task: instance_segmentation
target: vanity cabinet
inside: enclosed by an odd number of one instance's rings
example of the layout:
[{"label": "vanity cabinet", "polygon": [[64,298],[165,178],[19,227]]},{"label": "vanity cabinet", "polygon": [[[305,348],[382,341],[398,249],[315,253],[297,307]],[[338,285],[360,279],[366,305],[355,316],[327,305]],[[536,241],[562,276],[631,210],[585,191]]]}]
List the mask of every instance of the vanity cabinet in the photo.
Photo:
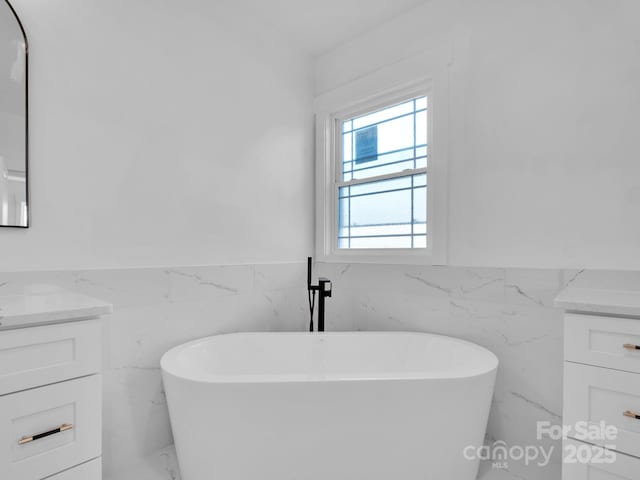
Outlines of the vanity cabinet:
[{"label": "vanity cabinet", "polygon": [[[564,325],[564,368],[563,425],[573,428],[564,444],[563,480],[595,479],[602,480],[631,480],[640,478],[640,395],[640,292],[626,292],[589,289],[569,288],[560,294],[556,300],[556,305],[565,308]],[[614,426],[617,431],[611,436],[590,434],[585,431],[576,431],[575,426],[580,423],[600,429]],[[615,456],[615,462],[602,461],[609,455]],[[568,452],[580,452],[576,457],[568,458]]]},{"label": "vanity cabinet", "polygon": [[[68,320],[56,320],[54,324],[46,323],[50,318],[45,311],[34,317],[36,322],[0,331],[0,478],[15,480],[101,480],[102,392],[101,359],[102,355],[102,320],[94,313],[71,309]],[[103,305],[103,313],[110,313],[110,306]],[[90,317],[81,317],[88,313]],[[9,320],[6,315],[2,320]]]},{"label": "vanity cabinet", "polygon": [[[615,462],[610,464],[604,463],[582,462],[563,463],[563,480],[638,480],[639,463],[637,458],[630,456],[616,453]],[[592,458],[600,454],[594,446],[574,440],[569,439],[564,442],[565,447],[571,446],[577,450],[581,448],[585,451],[591,451]],[[605,450],[605,454],[612,452]]]},{"label": "vanity cabinet", "polygon": [[66,471],[60,473],[46,479],[48,480],[86,480],[101,479],[101,473],[102,465],[100,457]]}]

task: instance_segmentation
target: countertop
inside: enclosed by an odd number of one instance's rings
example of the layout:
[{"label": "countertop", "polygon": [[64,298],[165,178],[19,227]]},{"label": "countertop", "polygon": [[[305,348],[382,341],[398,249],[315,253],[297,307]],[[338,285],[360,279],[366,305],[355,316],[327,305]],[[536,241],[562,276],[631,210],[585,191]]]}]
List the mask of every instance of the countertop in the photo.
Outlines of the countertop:
[{"label": "countertop", "polygon": [[0,330],[25,327],[35,325],[57,323],[98,317],[112,312],[112,305],[101,300],[66,290],[51,290],[41,293],[29,293],[0,296]]},{"label": "countertop", "polygon": [[574,287],[567,287],[555,298],[555,305],[568,311],[617,315],[640,317],[640,291],[613,290],[605,289]]}]

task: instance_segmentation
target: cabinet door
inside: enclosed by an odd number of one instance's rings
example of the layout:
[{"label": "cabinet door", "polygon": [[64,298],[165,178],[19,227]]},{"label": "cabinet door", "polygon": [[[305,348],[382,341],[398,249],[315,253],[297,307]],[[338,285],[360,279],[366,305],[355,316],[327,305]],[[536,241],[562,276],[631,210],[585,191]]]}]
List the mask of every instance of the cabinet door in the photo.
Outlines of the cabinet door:
[{"label": "cabinet door", "polygon": [[98,458],[53,476],[47,478],[46,480],[101,480],[102,476],[101,471],[101,459]]},{"label": "cabinet door", "polygon": [[6,394],[100,372],[101,362],[101,324],[99,320],[84,321],[36,327],[14,330],[0,331],[0,395]]},{"label": "cabinet door", "polygon": [[101,375],[90,376],[0,397],[0,464],[1,478],[20,480],[39,480],[101,456]]},{"label": "cabinet door", "polygon": [[585,422],[597,429],[603,421],[606,426],[616,427],[617,431],[615,438],[592,438],[589,431],[583,436],[578,432],[569,433],[570,436],[582,441],[599,444],[630,455],[640,457],[640,419],[624,414],[634,412],[640,417],[640,375],[633,373],[565,362],[564,375],[563,423],[573,428],[580,422]]},{"label": "cabinet door", "polygon": [[615,460],[611,463],[600,463],[597,459],[593,462],[585,461],[573,461],[567,462],[567,453],[575,450],[580,452],[579,454],[584,459],[589,458],[594,459],[598,458],[596,451],[597,447],[571,439],[564,441],[564,449],[565,461],[563,468],[562,480],[638,480],[640,477],[640,459],[622,454],[607,451],[607,454],[615,454]]},{"label": "cabinet door", "polygon": [[565,314],[565,326],[564,344],[565,360],[580,363],[627,371],[636,373],[640,373],[640,323],[637,319],[617,318],[591,315]]}]

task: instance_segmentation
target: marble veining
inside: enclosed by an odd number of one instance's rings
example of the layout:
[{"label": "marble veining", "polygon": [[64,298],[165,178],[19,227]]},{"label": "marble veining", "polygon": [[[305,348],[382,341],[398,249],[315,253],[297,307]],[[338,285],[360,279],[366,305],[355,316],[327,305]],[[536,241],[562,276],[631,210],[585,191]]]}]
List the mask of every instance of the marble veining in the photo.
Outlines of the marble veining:
[{"label": "marble veining", "polygon": [[503,268],[425,267],[405,265],[321,264],[319,273],[334,280],[334,295],[327,307],[329,318],[349,316],[349,321],[355,330],[406,330],[431,332],[460,337],[489,348],[500,358],[500,365],[487,436],[487,444],[500,439],[510,445],[556,447],[550,465],[542,467],[512,461],[498,469],[489,461],[482,464],[479,480],[541,480],[560,479],[561,463],[561,442],[545,438],[537,440],[536,421],[547,421],[554,425],[561,423],[563,340],[562,309],[556,307],[554,299],[568,284],[572,288],[602,288],[640,291],[640,272]]},{"label": "marble veining", "polygon": [[219,333],[259,330],[303,330],[307,327],[306,265],[292,264],[187,267],[0,273],[0,296],[34,294],[63,290],[74,291],[77,295],[99,298],[113,305],[114,311],[104,323],[104,397],[103,464],[105,480],[180,480],[179,471],[172,446],[173,442],[159,366],[160,356],[172,347],[190,340]]},{"label": "marble veining", "polygon": [[[165,351],[187,341],[218,333],[259,330],[304,330],[308,326],[305,262],[287,264],[0,273],[0,296],[48,291],[50,285],[100,299],[114,305],[114,312],[104,324],[104,431],[103,444],[105,480],[180,480],[158,361]],[[564,287],[640,290],[640,272],[446,267],[350,264],[318,264],[316,271],[334,282],[333,296],[327,304],[327,330],[403,330],[433,332],[463,338],[491,349],[501,359],[486,441],[502,440],[511,445],[557,445],[557,441],[536,439],[536,422],[544,419],[556,425],[561,408],[562,374],[562,310],[554,306],[554,299]],[[479,480],[547,480],[560,478],[560,458],[557,453],[549,466],[542,468],[511,462],[504,468],[494,468],[489,461],[482,465]]]},{"label": "marble veining", "polygon": [[330,319],[349,311],[352,323],[358,330],[405,330],[431,332],[459,337],[487,347],[499,357],[500,364],[487,435],[487,444],[499,439],[510,445],[555,445],[556,451],[550,464],[543,468],[512,462],[497,469],[489,462],[483,463],[479,476],[480,480],[537,480],[560,479],[560,442],[536,439],[536,422],[540,420],[556,424],[560,422],[562,382],[562,312],[553,306],[553,300],[565,282],[562,271],[522,269],[371,265],[353,264],[343,275],[344,265],[324,264],[319,267],[320,274],[334,280],[334,295],[327,306]]}]

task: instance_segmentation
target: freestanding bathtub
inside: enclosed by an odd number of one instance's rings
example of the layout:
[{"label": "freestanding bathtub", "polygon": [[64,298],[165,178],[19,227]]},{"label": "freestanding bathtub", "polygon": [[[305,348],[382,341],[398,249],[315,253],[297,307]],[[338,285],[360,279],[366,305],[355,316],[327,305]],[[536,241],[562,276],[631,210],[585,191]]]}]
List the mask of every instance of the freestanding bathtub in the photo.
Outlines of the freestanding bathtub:
[{"label": "freestanding bathtub", "polygon": [[182,480],[475,480],[478,462],[465,460],[464,447],[482,445],[491,401],[498,361],[494,354],[483,348],[458,339],[428,334],[391,332],[347,332],[343,333],[238,333],[209,337],[176,347],[162,356],[161,365]]}]

